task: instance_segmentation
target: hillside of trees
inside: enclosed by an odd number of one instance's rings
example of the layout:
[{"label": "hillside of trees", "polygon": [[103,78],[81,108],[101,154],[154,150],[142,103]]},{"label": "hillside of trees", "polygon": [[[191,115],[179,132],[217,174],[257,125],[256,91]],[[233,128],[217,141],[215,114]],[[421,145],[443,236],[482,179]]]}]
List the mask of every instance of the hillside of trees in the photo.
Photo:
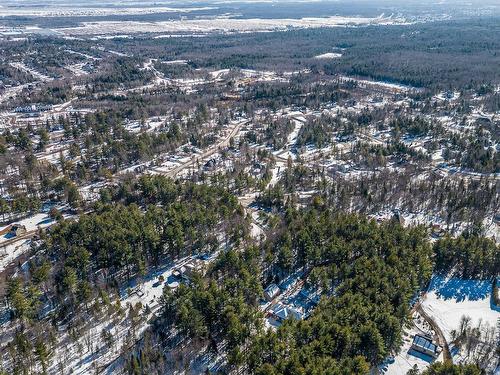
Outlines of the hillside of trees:
[{"label": "hillside of trees", "polygon": [[[240,254],[231,251],[221,256],[207,274],[188,286],[180,288],[173,293],[166,289],[163,296],[163,313],[156,323],[153,332],[167,348],[182,340],[192,340],[203,343],[216,353],[222,342],[228,354],[228,368],[240,368],[256,374],[323,373],[341,373],[364,374],[399,345],[402,326],[407,316],[410,299],[428,280],[432,271],[432,248],[427,242],[425,228],[405,229],[394,223],[380,225],[356,215],[335,214],[329,210],[312,210],[298,211],[288,207],[287,213],[269,234],[269,239],[259,248],[251,248]],[[299,269],[309,274],[307,282],[322,288],[323,298],[311,317],[304,321],[288,321],[275,332],[263,330],[257,303],[261,295],[261,280],[278,282]],[[147,371],[152,371],[157,364],[145,363],[133,354],[130,363],[141,366]],[[169,366],[182,366],[170,361]],[[173,338],[170,332],[178,332]]]},{"label": "hillside of trees", "polygon": [[[159,373],[187,365],[178,352],[186,342],[196,350],[227,355],[226,371],[241,371],[258,374],[289,374],[302,373],[363,374],[400,347],[402,328],[407,320],[412,298],[425,287],[433,271],[462,270],[462,276],[491,277],[498,273],[499,247],[475,233],[454,239],[444,238],[432,245],[428,242],[428,230],[422,226],[406,228],[394,220],[380,224],[361,215],[343,213],[333,210],[319,200],[310,208],[297,209],[289,202],[283,204],[280,214],[269,221],[265,240],[258,245],[249,239],[248,219],[235,197],[222,188],[178,182],[157,176],[126,180],[116,186],[103,189],[92,213],[83,215],[76,221],[63,219],[47,233],[42,233],[24,276],[11,279],[7,285],[6,297],[11,315],[19,325],[18,338],[9,344],[13,368],[20,373],[34,363],[49,364],[53,341],[31,343],[38,330],[52,331],[66,321],[76,328],[101,310],[100,306],[117,293],[119,287],[132,278],[141,277],[153,269],[185,255],[214,253],[217,249],[224,249],[204,273],[194,274],[189,284],[181,284],[175,291],[165,287],[161,300],[161,309],[150,328],[132,350],[124,352],[129,373]],[[288,320],[275,331],[265,330],[259,304],[265,286],[272,282],[279,283],[297,272],[303,275],[305,285],[320,291],[321,300],[308,319],[302,321]],[[43,312],[50,306],[50,322]],[[465,374],[476,374],[470,369],[459,369]],[[138,310],[130,311],[129,320],[138,314]],[[436,366],[428,371],[446,371]]]},{"label": "hillside of trees", "polygon": [[24,373],[36,363],[45,366],[49,360],[48,353],[53,353],[54,339],[41,343],[45,356],[41,359],[35,347],[38,331],[45,330],[55,337],[53,330],[70,322],[71,331],[81,327],[119,294],[119,289],[131,279],[144,277],[147,273],[182,256],[196,254],[210,254],[221,247],[232,246],[245,240],[248,236],[248,223],[235,197],[218,188],[192,184],[179,184],[163,177],[144,177],[103,191],[100,202],[96,203],[92,213],[82,215],[77,221],[63,219],[46,233],[40,233],[40,239],[32,249],[32,257],[22,275],[10,278],[7,283],[5,294],[8,310],[18,330],[17,339],[9,343],[10,359],[14,373]]}]

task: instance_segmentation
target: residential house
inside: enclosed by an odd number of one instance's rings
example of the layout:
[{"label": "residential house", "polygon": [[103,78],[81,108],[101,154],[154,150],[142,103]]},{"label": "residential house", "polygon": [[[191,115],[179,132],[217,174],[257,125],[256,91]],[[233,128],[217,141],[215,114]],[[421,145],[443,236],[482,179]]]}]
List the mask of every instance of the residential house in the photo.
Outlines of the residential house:
[{"label": "residential house", "polygon": [[276,284],[272,283],[264,290],[264,296],[267,301],[272,301],[275,297],[279,295],[280,291],[279,287]]},{"label": "residential house", "polygon": [[271,316],[277,321],[281,323],[285,320],[290,318],[298,320],[303,320],[306,316],[304,312],[297,308],[283,305],[281,304],[276,304],[270,311]]},{"label": "residential house", "polygon": [[13,237],[22,235],[26,233],[27,233],[27,231],[26,226],[25,226],[21,224],[12,224],[9,228],[8,226],[9,232],[8,230],[9,235]]},{"label": "residential house", "polygon": [[438,357],[442,350],[440,346],[434,343],[431,337],[416,334],[414,337],[411,348],[421,353],[426,354],[434,358]]}]

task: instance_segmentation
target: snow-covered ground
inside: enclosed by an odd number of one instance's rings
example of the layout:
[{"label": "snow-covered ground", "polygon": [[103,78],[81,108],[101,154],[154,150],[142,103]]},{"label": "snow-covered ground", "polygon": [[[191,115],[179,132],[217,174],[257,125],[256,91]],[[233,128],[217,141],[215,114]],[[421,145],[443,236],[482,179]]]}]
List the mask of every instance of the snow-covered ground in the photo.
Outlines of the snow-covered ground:
[{"label": "snow-covered ground", "polygon": [[10,263],[20,256],[24,253],[28,251],[30,246],[31,240],[27,239],[27,240],[18,241],[9,245],[5,246],[0,246],[0,272],[4,271]]},{"label": "snow-covered ground", "polygon": [[[86,333],[75,342],[66,336],[62,337],[55,355],[65,361],[65,366],[71,374],[86,374],[93,373],[94,366],[105,366],[114,362],[120,355],[121,349],[130,338],[127,338],[131,331],[125,317],[103,315],[102,319],[90,322]],[[149,326],[149,320],[160,308],[160,300],[164,287],[175,289],[179,284],[179,280],[171,275],[174,270],[195,260],[195,256],[187,256],[160,269],[155,270],[146,275],[143,279],[135,279],[120,289],[120,304],[126,311],[131,307],[142,306],[140,313],[141,319],[133,335],[133,340],[140,336]],[[103,330],[112,333],[113,341],[111,347],[106,348],[106,342],[102,334]],[[205,260],[205,264],[213,260],[217,254],[213,254]],[[54,371],[57,364],[54,364]]]},{"label": "snow-covered ground", "polygon": [[500,222],[495,221],[493,218],[487,218],[482,222],[483,226],[485,229],[485,233],[484,233],[486,237],[491,238],[497,243],[500,243]]},{"label": "snow-covered ground", "polygon": [[[493,307],[491,300],[492,284],[490,280],[464,279],[434,275],[432,279],[426,296],[421,304],[422,308],[436,323],[442,331],[448,343],[452,344],[451,331],[459,329],[460,322],[463,316],[471,317],[471,327],[477,326],[479,322],[485,326],[495,327],[500,320],[500,309]],[[427,334],[433,336],[434,332],[425,320],[419,317],[418,313],[414,313],[411,326],[405,328],[403,336],[403,344],[396,356],[385,361],[379,368],[382,373],[393,375],[405,374],[416,365],[419,370],[423,370],[433,362],[432,358],[411,350],[412,341],[415,334]],[[460,353],[452,350],[453,360],[461,360]],[[441,362],[443,354],[435,360]]]},{"label": "snow-covered ground", "polygon": [[[31,240],[27,239],[11,242],[16,237],[13,237],[9,234],[5,234],[0,237],[0,272],[4,270],[9,264],[24,253],[29,250]],[[27,232],[33,232],[40,228],[46,228],[56,223],[55,221],[48,216],[47,212],[41,212],[26,218],[16,221],[16,224],[20,224],[25,226]],[[0,232],[9,227],[8,225],[0,227]],[[61,209],[63,207],[60,206],[55,208]],[[65,215],[65,219],[71,216]]]},{"label": "snow-covered ground", "polygon": [[73,54],[75,54],[86,58],[92,60],[100,60],[100,58],[97,58],[93,56],[80,52],[71,50],[72,49],[67,49],[64,51]]},{"label": "snow-covered ground", "polygon": [[296,28],[311,28],[326,27],[355,26],[373,24],[387,25],[388,24],[402,24],[407,22],[403,19],[376,17],[357,17],[331,16],[330,17],[289,19],[262,19],[258,18],[250,19],[242,19],[222,17],[218,17],[211,19],[194,19],[174,20],[158,22],[116,21],[84,22],[79,26],[57,29],[67,35],[93,35],[147,33],[153,33],[172,32],[176,33],[189,32],[195,33],[220,32],[240,32],[286,30]]},{"label": "snow-covered ground", "polygon": [[297,159],[297,154],[293,148],[296,144],[297,140],[300,130],[306,121],[306,120],[303,116],[303,114],[299,112],[295,117],[295,114],[290,114],[290,117],[292,117],[292,122],[294,123],[294,127],[293,131],[289,134],[287,139],[287,143],[285,147],[279,150],[273,152],[273,155],[278,156],[285,160],[289,158],[293,160]]},{"label": "snow-covered ground", "polygon": [[231,71],[228,69],[221,69],[216,71],[210,72],[211,77],[216,80],[221,78],[222,76],[226,75]]},{"label": "snow-covered ground", "polygon": [[[16,223],[20,224],[25,226],[27,231],[29,232],[37,229],[47,227],[54,221],[48,217],[47,213],[39,213],[34,215],[18,221]],[[0,237],[0,245],[1,242],[10,239],[5,236]],[[8,227],[8,225],[0,227],[0,232]]]},{"label": "snow-covered ground", "polygon": [[[430,357],[411,349],[413,338],[416,334],[422,334],[427,333],[428,329],[424,326],[425,322],[419,317],[418,313],[414,313],[410,327],[405,327],[403,334],[403,344],[400,349],[400,352],[395,356],[390,358],[383,362],[379,369],[383,373],[389,375],[403,375],[405,374],[416,365],[419,370],[423,370],[429,366],[434,360]],[[439,361],[443,358],[438,358],[436,361]]]},{"label": "snow-covered ground", "polygon": [[85,63],[77,63],[79,64],[74,64],[66,66],[67,71],[68,70],[76,76],[79,76],[86,75],[89,73],[82,68],[85,66]]},{"label": "snow-covered ground", "polygon": [[[24,85],[13,86],[15,87],[10,87],[4,90],[4,91],[0,96],[0,103],[12,97],[13,98],[20,94],[24,88],[27,88],[30,84],[22,84]],[[33,84],[37,83],[35,82],[31,84]]]},{"label": "snow-covered ground", "polygon": [[457,100],[460,96],[460,92],[456,91],[452,92],[442,92],[435,96],[436,99],[446,101],[452,101]]},{"label": "snow-covered ground", "polygon": [[188,61],[186,60],[182,60],[176,60],[162,61],[163,64],[172,65],[187,65],[188,63]]},{"label": "snow-covered ground", "polygon": [[447,340],[451,342],[451,331],[458,329],[462,316],[468,316],[472,319],[471,324],[475,326],[481,319],[483,323],[488,323],[492,326],[495,326],[500,318],[500,311],[494,309],[491,302],[492,282],[489,280],[469,280],[458,278],[447,278],[435,275],[432,280],[425,298],[422,302],[423,309],[434,319],[441,329]]},{"label": "snow-covered ground", "polygon": [[341,53],[323,53],[325,54],[321,54],[314,57],[317,59],[335,59],[343,57]]},{"label": "snow-covered ground", "polygon": [[417,91],[421,91],[421,89],[396,83],[392,83],[380,81],[364,80],[346,76],[340,76],[339,79],[346,81],[354,81],[362,86],[378,88],[382,88],[396,91],[401,92]]},{"label": "snow-covered ground", "polygon": [[40,7],[35,6],[3,7],[0,6],[0,17],[13,16],[58,17],[78,17],[101,16],[124,15],[131,15],[148,14],[173,12],[186,13],[197,11],[210,10],[215,8],[211,7],[155,7],[122,7],[112,6],[86,7],[54,6],[47,5]]},{"label": "snow-covered ground", "polygon": [[107,185],[107,183],[103,181],[98,181],[100,182],[93,183],[80,187],[79,190],[81,196],[83,200],[88,202],[93,201],[99,199],[99,191]]},{"label": "snow-covered ground", "polygon": [[24,63],[20,62],[13,62],[15,63],[10,63],[11,66],[15,68],[30,74],[36,79],[46,82],[51,81],[54,79],[52,78],[47,76],[31,68],[27,67]]}]

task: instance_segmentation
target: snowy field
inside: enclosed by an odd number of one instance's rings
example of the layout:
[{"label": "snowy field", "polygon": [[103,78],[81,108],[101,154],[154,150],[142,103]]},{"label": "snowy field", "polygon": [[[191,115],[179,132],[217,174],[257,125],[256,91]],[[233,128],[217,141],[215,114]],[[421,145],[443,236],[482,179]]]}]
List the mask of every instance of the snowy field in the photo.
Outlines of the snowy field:
[{"label": "snowy field", "polygon": [[423,91],[419,88],[418,88],[401,84],[387,82],[358,79],[347,76],[342,76],[342,74],[339,78],[344,81],[354,81],[363,86],[375,88],[379,88],[397,91],[400,92],[419,91]]},{"label": "snowy field", "polygon": [[[35,230],[41,227],[41,228],[49,226],[54,221],[48,217],[47,213],[39,213],[24,219],[15,222],[25,226],[28,232]],[[0,243],[5,240],[10,239],[3,235],[0,239]],[[0,232],[8,227],[8,225],[0,227]]]},{"label": "snowy field", "polygon": [[321,54],[314,57],[317,59],[335,59],[343,57],[341,53],[323,53],[325,54]]},{"label": "snowy field", "polygon": [[356,26],[374,24],[384,25],[393,24],[401,24],[407,22],[403,19],[377,17],[355,17],[331,16],[330,17],[291,19],[262,19],[258,18],[250,19],[238,19],[222,17],[218,17],[213,19],[196,19],[174,20],[158,22],[142,22],[128,21],[118,22],[112,21],[90,22],[83,22],[80,26],[56,29],[66,35],[94,35],[117,34],[150,33],[167,33],[171,32],[176,33],[189,32],[197,34],[210,32],[243,32],[262,31],[285,30],[296,28],[312,28],[327,27]]},{"label": "snowy field", "polygon": [[[414,313],[411,327],[405,328],[403,332],[403,344],[398,354],[393,358],[389,358],[379,367],[379,371],[384,374],[391,375],[403,375],[416,366],[421,371],[428,367],[428,366],[434,362],[433,358],[411,349],[413,338],[416,334],[423,334],[428,330],[423,327],[423,323],[416,312]],[[436,361],[441,361],[442,354]]]},{"label": "snowy field", "polygon": [[186,13],[198,11],[203,11],[217,9],[212,7],[179,7],[175,8],[171,7],[88,7],[76,7],[68,5],[64,6],[28,7],[24,6],[16,7],[0,7],[0,17],[24,16],[25,17],[78,17],[101,16],[130,15],[165,13]]},{"label": "snowy field", "polygon": [[500,310],[496,310],[491,303],[492,284],[490,280],[466,280],[458,278],[446,278],[438,276],[434,276],[432,280],[426,297],[422,303],[423,309],[434,319],[441,329],[447,340],[451,342],[451,331],[459,328],[460,321],[463,315],[469,316],[472,320],[471,323],[474,327],[481,319],[484,324],[488,323],[491,326],[495,326],[500,318]]},{"label": "snowy field", "polygon": [[[480,322],[493,328],[498,324],[500,317],[500,309],[494,307],[491,302],[492,284],[490,280],[469,280],[458,278],[448,278],[435,275],[432,279],[426,296],[421,305],[424,310],[440,327],[447,341],[451,343],[451,331],[459,328],[461,316],[469,316],[471,320],[471,326],[475,326]],[[396,356],[385,361],[379,368],[380,372],[389,375],[396,375],[405,374],[416,365],[421,371],[434,362],[432,358],[411,349],[412,340],[415,334],[426,334],[433,335],[435,331],[415,312],[410,327],[405,328],[403,336],[403,344]],[[460,360],[459,353],[452,351],[454,361]],[[443,354],[435,360],[441,362]]]}]

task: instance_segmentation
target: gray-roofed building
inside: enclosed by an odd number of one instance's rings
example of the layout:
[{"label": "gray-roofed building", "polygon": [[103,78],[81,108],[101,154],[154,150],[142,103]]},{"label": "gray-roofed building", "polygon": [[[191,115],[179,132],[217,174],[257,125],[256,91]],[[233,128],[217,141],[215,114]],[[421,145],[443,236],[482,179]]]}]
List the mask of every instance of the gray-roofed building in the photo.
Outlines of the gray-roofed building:
[{"label": "gray-roofed building", "polygon": [[280,289],[279,288],[276,284],[272,283],[264,290],[264,298],[265,296],[266,300],[271,301],[280,293]]},{"label": "gray-roofed building", "polygon": [[297,320],[301,320],[305,319],[305,315],[303,311],[301,311],[297,308],[287,306],[280,304],[276,304],[270,311],[271,315],[279,322],[281,323],[288,318],[292,318]]},{"label": "gray-roofed building", "polygon": [[432,356],[433,358],[437,358],[443,349],[438,345],[434,343],[430,337],[423,336],[419,335],[415,335],[413,341],[412,345],[412,349],[425,354]]}]

